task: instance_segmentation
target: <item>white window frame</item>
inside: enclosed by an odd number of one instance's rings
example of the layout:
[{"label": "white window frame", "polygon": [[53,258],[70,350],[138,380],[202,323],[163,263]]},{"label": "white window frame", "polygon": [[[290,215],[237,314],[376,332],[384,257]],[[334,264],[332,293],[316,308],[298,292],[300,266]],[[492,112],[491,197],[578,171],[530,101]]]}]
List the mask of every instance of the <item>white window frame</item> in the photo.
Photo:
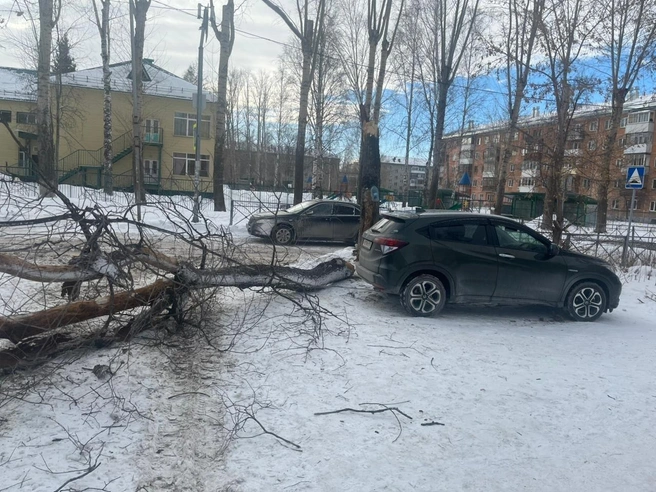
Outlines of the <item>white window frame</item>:
[{"label": "white window frame", "polygon": [[[195,170],[195,154],[173,152],[173,175],[182,176],[186,175],[190,176],[194,176]],[[201,164],[200,177],[209,177],[209,161],[210,155],[201,155]],[[183,172],[176,172],[176,159],[178,165],[183,164]]]},{"label": "white window frame", "polygon": [[588,143],[588,150],[592,150],[590,151],[596,150],[597,146],[596,144],[597,144],[595,140],[590,140]]},{"label": "white window frame", "polygon": [[144,142],[149,143],[160,143],[160,130],[161,128],[159,120],[155,119],[146,119],[144,122]]},{"label": "white window frame", "polygon": [[656,212],[656,201],[651,201],[649,211],[652,212]]},{"label": "white window frame", "polygon": [[586,178],[585,177],[582,181],[582,185],[584,189],[589,189],[590,187],[590,179]]},{"label": "white window frame", "polygon": [[616,210],[620,209],[619,208],[619,199],[615,198],[611,200],[611,209]]},{"label": "white window frame", "polygon": [[[36,113],[28,112],[22,112],[18,111],[16,114],[16,123],[23,125],[37,125],[37,117]],[[25,121],[20,121],[22,119]]]},{"label": "white window frame", "polygon": [[[196,123],[196,114],[192,113],[176,112],[174,114],[174,136],[189,137],[194,137],[194,126]],[[209,115],[201,115],[201,138],[205,139],[209,138],[211,118]],[[181,125],[184,125],[185,129],[184,131],[180,131]]]},{"label": "white window frame", "polygon": [[144,176],[147,183],[150,178],[151,182],[154,178],[156,180],[159,176],[160,167],[159,166],[159,161],[156,159],[144,159]]},{"label": "white window frame", "polygon": [[596,132],[598,129],[598,121],[596,120],[594,120],[589,122],[588,129],[591,132]]}]

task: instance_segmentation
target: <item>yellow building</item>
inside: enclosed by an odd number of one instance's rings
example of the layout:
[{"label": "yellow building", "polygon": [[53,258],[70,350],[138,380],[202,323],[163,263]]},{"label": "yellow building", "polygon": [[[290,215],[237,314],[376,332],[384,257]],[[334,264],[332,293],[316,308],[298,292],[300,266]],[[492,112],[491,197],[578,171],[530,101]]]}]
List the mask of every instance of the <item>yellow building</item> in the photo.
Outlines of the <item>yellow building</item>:
[{"label": "yellow building", "polygon": [[[196,111],[192,104],[196,86],[157,66],[149,59],[145,59],[143,66],[144,85],[143,124],[143,162],[146,187],[170,190],[191,191],[195,165],[194,128],[196,121]],[[51,80],[54,127],[59,129],[59,138],[55,138],[58,158],[58,174],[60,183],[100,186],[102,182],[103,111],[102,68],[93,68],[63,75],[58,105],[56,96],[58,88],[54,76]],[[32,173],[30,159],[37,161],[35,85],[36,75],[34,71],[6,68],[0,68],[0,143],[0,171],[28,178]],[[131,62],[112,64],[112,100],[113,172],[115,188],[130,188],[132,184],[132,121]],[[214,142],[214,105],[209,102],[203,112],[201,127],[202,140],[200,169],[203,191],[211,190],[211,173]],[[27,157],[22,149],[29,149],[31,155]]]}]

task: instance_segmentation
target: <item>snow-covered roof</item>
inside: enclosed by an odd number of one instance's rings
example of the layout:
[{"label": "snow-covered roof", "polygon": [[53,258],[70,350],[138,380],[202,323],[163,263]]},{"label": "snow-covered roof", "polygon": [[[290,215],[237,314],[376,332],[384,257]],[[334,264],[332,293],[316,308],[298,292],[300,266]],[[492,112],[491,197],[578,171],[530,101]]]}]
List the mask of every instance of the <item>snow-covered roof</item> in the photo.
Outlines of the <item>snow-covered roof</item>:
[{"label": "snow-covered roof", "polygon": [[[144,93],[149,95],[190,100],[197,89],[196,85],[185,80],[155,65],[151,59],[144,59],[143,67],[144,73]],[[0,67],[0,99],[23,100],[34,101],[36,92],[36,72],[31,70]],[[67,86],[82,87],[103,90],[103,76],[102,67],[95,67],[65,74],[62,75],[62,83]],[[132,88],[131,73],[132,69],[130,61],[110,65],[112,74],[111,79],[112,91],[119,92],[131,92]],[[207,93],[207,101],[213,101],[213,97]],[[55,82],[54,75],[50,81]]]},{"label": "snow-covered roof", "polygon": [[36,97],[35,82],[37,72],[30,70],[5,67],[0,67],[0,99],[6,100],[29,101],[35,101]]},{"label": "snow-covered roof", "polygon": [[[150,95],[192,100],[192,95],[197,91],[196,85],[185,80],[155,65],[151,59],[143,59],[144,79],[144,93]],[[103,90],[103,74],[102,67],[95,67],[61,75],[63,84],[70,86],[76,86]],[[131,61],[110,65],[112,90],[118,92],[132,92],[132,81],[131,76],[132,68]],[[211,100],[209,94],[207,100]]]},{"label": "snow-covered roof", "polygon": [[[490,132],[507,128],[508,124],[508,120],[501,120],[492,123],[477,125],[467,129],[462,132],[458,131],[451,132],[445,137],[455,137],[471,135]],[[638,96],[629,100],[624,103],[624,113],[632,112],[656,108],[656,94],[650,94],[648,95]],[[579,118],[590,117],[596,115],[610,115],[611,111],[611,103],[604,102],[584,105],[579,106],[574,113],[574,118]],[[556,112],[548,112],[548,113],[520,116],[518,123],[518,127],[524,127],[541,124],[551,121],[556,118]]]}]

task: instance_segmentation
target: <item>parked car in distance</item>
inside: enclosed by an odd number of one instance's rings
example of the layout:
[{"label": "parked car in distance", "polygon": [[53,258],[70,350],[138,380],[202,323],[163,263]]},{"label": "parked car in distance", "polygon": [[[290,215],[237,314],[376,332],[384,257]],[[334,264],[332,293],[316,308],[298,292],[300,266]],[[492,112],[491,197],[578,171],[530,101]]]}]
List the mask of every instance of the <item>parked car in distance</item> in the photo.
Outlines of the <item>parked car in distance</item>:
[{"label": "parked car in distance", "polygon": [[273,212],[255,214],[249,218],[247,228],[250,235],[271,238],[276,244],[287,245],[299,240],[336,241],[355,243],[358,235],[360,216],[360,209],[358,205],[350,202],[331,200],[313,200],[300,203],[285,210]]},{"label": "parked car in distance", "polygon": [[407,312],[415,316],[433,316],[441,311],[446,302],[507,305],[538,304],[564,308],[573,319],[579,321],[595,321],[603,313],[617,308],[621,292],[621,282],[608,264],[599,259],[561,249],[539,233],[513,220],[500,216],[459,212],[394,212],[383,214],[382,219],[364,233],[356,270],[359,275],[378,290],[398,295]]}]

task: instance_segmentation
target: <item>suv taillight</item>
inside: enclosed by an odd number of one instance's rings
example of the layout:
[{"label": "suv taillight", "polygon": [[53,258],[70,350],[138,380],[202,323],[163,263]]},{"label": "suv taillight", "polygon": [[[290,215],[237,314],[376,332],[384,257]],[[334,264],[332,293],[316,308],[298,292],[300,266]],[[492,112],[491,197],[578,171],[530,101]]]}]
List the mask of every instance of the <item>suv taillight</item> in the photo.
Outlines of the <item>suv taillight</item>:
[{"label": "suv taillight", "polygon": [[383,254],[387,254],[392,252],[405,246],[409,243],[408,242],[395,239],[387,238],[379,238],[374,238],[374,243],[380,245],[381,250]]}]

